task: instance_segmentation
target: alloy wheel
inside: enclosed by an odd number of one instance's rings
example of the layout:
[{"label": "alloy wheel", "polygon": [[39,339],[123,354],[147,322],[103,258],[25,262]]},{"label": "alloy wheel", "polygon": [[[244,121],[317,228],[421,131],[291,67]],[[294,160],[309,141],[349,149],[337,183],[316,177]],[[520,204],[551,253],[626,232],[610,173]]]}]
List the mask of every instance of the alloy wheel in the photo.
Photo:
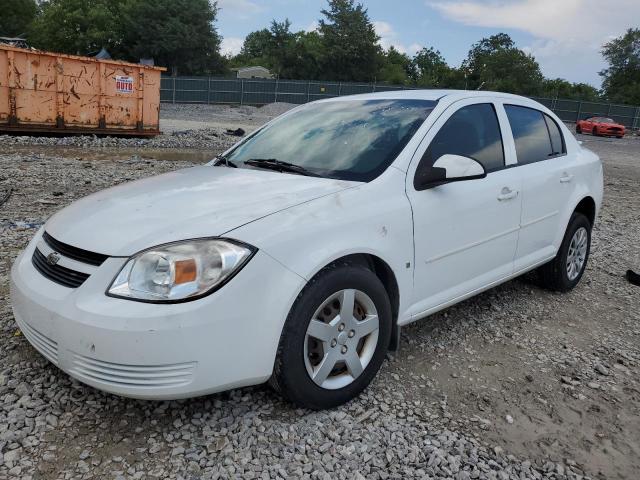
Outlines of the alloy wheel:
[{"label": "alloy wheel", "polygon": [[566,264],[567,274],[569,281],[575,280],[580,274],[584,266],[586,259],[588,243],[588,233],[585,227],[580,227],[574,234],[569,245]]},{"label": "alloy wheel", "polygon": [[304,359],[306,369],[311,379],[319,386],[326,389],[338,389],[347,386],[362,374],[374,355],[378,341],[379,329],[379,318],[375,305],[369,296],[360,290],[346,289],[334,293],[321,304],[309,322],[304,343]]}]

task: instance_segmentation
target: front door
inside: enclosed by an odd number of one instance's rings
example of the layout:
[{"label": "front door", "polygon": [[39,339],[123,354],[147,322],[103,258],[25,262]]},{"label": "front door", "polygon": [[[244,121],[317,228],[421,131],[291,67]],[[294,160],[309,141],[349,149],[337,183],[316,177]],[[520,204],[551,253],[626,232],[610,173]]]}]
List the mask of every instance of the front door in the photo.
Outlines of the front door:
[{"label": "front door", "polygon": [[[415,257],[413,304],[411,312],[414,317],[426,315],[512,275],[514,255],[516,250],[521,210],[521,182],[517,168],[509,168],[505,159],[504,135],[510,135],[504,120],[501,127],[493,102],[478,98],[455,103],[438,120],[430,130],[416,153],[407,177],[407,193],[413,209]],[[486,178],[449,183],[422,191],[416,190],[414,183],[415,173],[430,168],[436,160],[446,154],[462,155],[478,161],[483,165],[487,174]]]}]

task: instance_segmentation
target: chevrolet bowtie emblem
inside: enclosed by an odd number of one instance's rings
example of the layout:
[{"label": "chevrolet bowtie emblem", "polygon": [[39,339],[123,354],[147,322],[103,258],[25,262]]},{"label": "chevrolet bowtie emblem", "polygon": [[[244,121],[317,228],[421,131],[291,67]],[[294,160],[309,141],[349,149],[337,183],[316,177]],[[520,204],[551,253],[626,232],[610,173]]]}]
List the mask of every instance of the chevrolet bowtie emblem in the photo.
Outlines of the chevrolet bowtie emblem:
[{"label": "chevrolet bowtie emblem", "polygon": [[48,255],[47,254],[46,260],[48,264],[52,266],[56,265],[59,261],[60,260],[60,256],[57,252],[53,252]]}]

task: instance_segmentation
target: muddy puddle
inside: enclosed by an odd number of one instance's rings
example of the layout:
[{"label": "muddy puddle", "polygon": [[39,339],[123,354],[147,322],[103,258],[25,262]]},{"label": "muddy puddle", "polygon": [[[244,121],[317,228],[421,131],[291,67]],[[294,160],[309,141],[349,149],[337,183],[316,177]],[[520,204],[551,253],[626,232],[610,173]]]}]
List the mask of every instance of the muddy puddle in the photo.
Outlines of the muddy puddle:
[{"label": "muddy puddle", "polygon": [[144,148],[126,147],[108,148],[91,148],[39,145],[21,146],[3,146],[0,150],[1,154],[23,154],[31,156],[44,156],[48,157],[55,156],[69,159],[86,160],[102,160],[106,161],[121,160],[127,160],[133,157],[144,160],[167,161],[181,161],[197,163],[204,163],[215,157],[222,150],[198,149]]}]

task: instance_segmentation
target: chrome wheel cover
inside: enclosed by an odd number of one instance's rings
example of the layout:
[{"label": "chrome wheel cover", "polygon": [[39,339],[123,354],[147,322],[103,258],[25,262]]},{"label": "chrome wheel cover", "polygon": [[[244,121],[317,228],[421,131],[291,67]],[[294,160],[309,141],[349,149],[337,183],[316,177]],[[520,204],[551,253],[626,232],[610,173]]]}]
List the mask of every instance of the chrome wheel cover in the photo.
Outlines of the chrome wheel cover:
[{"label": "chrome wheel cover", "polygon": [[345,387],[359,377],[370,362],[375,352],[379,334],[379,319],[375,305],[369,296],[363,292],[355,289],[346,289],[334,293],[321,304],[309,322],[304,343],[304,360],[306,369],[311,379],[322,388],[333,390]]},{"label": "chrome wheel cover", "polygon": [[575,280],[581,273],[586,260],[588,244],[588,233],[586,227],[580,227],[574,234],[569,245],[566,263],[566,270],[569,281]]}]

